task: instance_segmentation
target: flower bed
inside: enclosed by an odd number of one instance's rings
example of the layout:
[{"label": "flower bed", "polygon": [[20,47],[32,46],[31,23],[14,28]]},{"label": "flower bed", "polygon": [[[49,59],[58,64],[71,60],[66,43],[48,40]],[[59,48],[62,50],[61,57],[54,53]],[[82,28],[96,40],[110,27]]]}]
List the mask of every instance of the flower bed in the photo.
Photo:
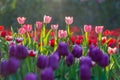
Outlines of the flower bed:
[{"label": "flower bed", "polygon": [[[21,27],[20,27],[16,33],[13,28],[12,26],[10,31],[6,30],[5,30],[3,26],[0,26],[0,79],[3,80],[102,80],[119,80],[119,75],[116,70],[118,70],[119,72],[120,66],[119,61],[120,55],[119,57],[120,40],[119,38],[120,34],[119,29],[113,30],[112,31],[108,30],[103,31],[104,26],[97,26],[93,27],[92,25],[84,25],[84,28],[79,29],[78,27],[70,27],[73,22],[73,17],[65,17],[66,29],[67,30],[58,30],[58,24],[53,24],[51,25],[51,29],[47,30],[47,24],[51,23],[52,17],[44,15],[43,22],[37,20],[34,26],[30,24],[25,24],[26,18],[24,17],[18,17],[17,20]],[[76,33],[81,32],[81,35]]]}]

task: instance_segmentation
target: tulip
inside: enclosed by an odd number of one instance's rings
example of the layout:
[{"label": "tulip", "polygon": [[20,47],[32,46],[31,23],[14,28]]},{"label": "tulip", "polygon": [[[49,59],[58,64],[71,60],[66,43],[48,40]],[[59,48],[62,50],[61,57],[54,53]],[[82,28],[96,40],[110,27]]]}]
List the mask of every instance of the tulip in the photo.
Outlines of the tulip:
[{"label": "tulip", "polygon": [[6,36],[5,37],[6,42],[7,41],[11,41],[13,38],[13,37],[8,35]]},{"label": "tulip", "polygon": [[16,42],[14,41],[9,41],[8,44],[10,46],[12,46],[16,45]]},{"label": "tulip", "polygon": [[14,45],[12,46],[10,46],[9,51],[9,55],[10,57],[14,57],[16,53],[16,46]]},{"label": "tulip", "polygon": [[26,29],[22,28],[19,28],[18,33],[21,34],[25,34],[26,33]]},{"label": "tulip", "polygon": [[108,47],[108,54],[112,55],[113,54],[117,53],[117,47],[113,47],[115,48]]},{"label": "tulip", "polygon": [[106,35],[105,37],[102,37],[102,44],[106,43],[107,39]]},{"label": "tulip", "polygon": [[58,28],[58,24],[54,24],[52,25],[51,26],[52,31],[53,30],[57,30]]},{"label": "tulip", "polygon": [[3,31],[4,30],[4,26],[0,26],[0,31]]},{"label": "tulip", "polygon": [[22,45],[17,45],[15,49],[16,49],[16,52],[14,54],[16,58],[21,59],[25,59],[28,55],[28,51],[26,47]]},{"label": "tulip", "polygon": [[74,56],[70,53],[66,56],[66,60],[67,66],[71,66],[74,62]]},{"label": "tulip", "polygon": [[7,68],[8,66],[8,62],[6,60],[2,60],[0,64],[0,75],[5,76],[9,75],[8,74],[8,68]]},{"label": "tulip", "polygon": [[19,24],[24,24],[26,20],[26,18],[24,17],[18,17],[17,20]]},{"label": "tulip", "polygon": [[43,17],[44,23],[46,23],[47,24],[51,22],[52,17],[44,15],[44,19]]},{"label": "tulip", "polygon": [[91,60],[98,62],[102,59],[103,53],[98,47],[94,47],[92,48],[91,49],[89,53],[88,52],[89,56],[93,59]]},{"label": "tulip", "polygon": [[86,65],[81,65],[80,68],[80,79],[83,80],[90,80],[91,77],[90,72],[90,67]]},{"label": "tulip", "polygon": [[54,77],[52,68],[48,67],[49,68],[45,68],[45,69],[41,71],[40,76],[40,80],[54,80]]},{"label": "tulip", "polygon": [[117,42],[116,39],[112,38],[108,41],[108,46],[111,47],[115,47]]},{"label": "tulip", "polygon": [[70,39],[73,45],[74,45],[75,41],[75,36],[71,36]]},{"label": "tulip", "polygon": [[18,38],[17,38],[14,40],[18,43],[21,43],[24,39],[20,37]]},{"label": "tulip", "polygon": [[106,67],[109,63],[109,58],[108,54],[104,54],[102,57],[102,59],[97,63],[102,67]]},{"label": "tulip", "polygon": [[103,33],[104,36],[110,35],[111,31],[107,29],[107,31],[106,29]]},{"label": "tulip", "polygon": [[65,21],[67,25],[71,25],[73,22],[73,17],[65,17]]},{"label": "tulip", "polygon": [[55,43],[55,39],[51,39],[49,42],[49,45],[52,47],[54,47]]},{"label": "tulip", "polygon": [[27,31],[30,32],[32,29],[32,25],[29,24],[25,25],[25,24],[21,27],[23,28]]},{"label": "tulip", "polygon": [[42,22],[38,21],[36,21],[36,26],[39,30],[42,26]]},{"label": "tulip", "polygon": [[78,46],[79,45],[82,43],[82,40],[78,39],[76,39],[75,42]]},{"label": "tulip", "polygon": [[92,26],[90,25],[84,25],[84,32],[91,32],[92,28]]},{"label": "tulip", "polygon": [[48,65],[48,57],[47,56],[39,55],[37,61],[37,67],[41,69],[43,69],[47,67]]},{"label": "tulip", "polygon": [[61,38],[66,38],[67,36],[67,31],[61,30],[59,30],[58,33],[58,37]]},{"label": "tulip", "polygon": [[32,73],[28,73],[25,77],[25,79],[23,80],[37,80],[37,78],[36,74]]},{"label": "tulip", "polygon": [[68,49],[68,45],[66,43],[62,42],[60,42],[56,51],[58,52],[60,56],[67,56],[69,52]]},{"label": "tulip", "polygon": [[7,31],[3,30],[0,34],[1,37],[5,37],[7,35]]},{"label": "tulip", "polygon": [[49,56],[49,61],[48,66],[52,68],[54,70],[56,70],[58,67],[59,61],[58,56],[57,56],[54,54]]},{"label": "tulip", "polygon": [[90,67],[92,66],[92,59],[88,56],[84,57],[83,55],[80,59],[80,65],[86,65]]},{"label": "tulip", "polygon": [[82,55],[82,47],[81,47],[78,45],[74,45],[72,51],[73,56],[77,58],[81,57]]},{"label": "tulip", "polygon": [[38,52],[36,52],[33,50],[28,50],[28,55],[32,57],[35,57],[37,53]]},{"label": "tulip", "polygon": [[98,33],[102,33],[103,31],[104,26],[96,26],[95,28],[95,32]]},{"label": "tulip", "polygon": [[10,75],[11,74],[16,73],[19,67],[20,62],[19,61],[19,60],[13,57],[12,57],[8,60],[8,65],[7,63],[8,66],[8,70]]}]

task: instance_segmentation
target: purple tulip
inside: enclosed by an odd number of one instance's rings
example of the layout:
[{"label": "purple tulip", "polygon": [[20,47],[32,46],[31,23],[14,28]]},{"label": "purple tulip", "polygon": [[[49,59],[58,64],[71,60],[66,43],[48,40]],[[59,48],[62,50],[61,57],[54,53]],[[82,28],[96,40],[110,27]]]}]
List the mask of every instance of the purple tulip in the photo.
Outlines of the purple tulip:
[{"label": "purple tulip", "polygon": [[50,68],[44,68],[46,69],[42,70],[40,76],[40,80],[54,80],[54,77],[52,68],[48,67]]},{"label": "purple tulip", "polygon": [[49,57],[49,61],[48,66],[52,68],[54,70],[56,70],[58,67],[59,61],[58,56],[53,54],[54,55],[50,55]]},{"label": "purple tulip", "polygon": [[74,57],[79,58],[81,55],[82,57],[82,47],[81,47],[78,45],[74,45],[73,50],[72,48],[72,53]]},{"label": "purple tulip", "polygon": [[16,49],[15,57],[19,59],[25,59],[28,55],[28,51],[26,47],[22,45],[18,45],[17,44]]},{"label": "purple tulip", "polygon": [[58,52],[60,56],[67,56],[69,52],[68,49],[68,45],[66,43],[62,42],[60,42],[58,46],[57,51]]},{"label": "purple tulip", "polygon": [[74,57],[70,52],[67,57],[66,55],[66,62],[68,66],[71,66],[74,62]]},{"label": "purple tulip", "polygon": [[37,66],[41,69],[43,69],[47,67],[48,65],[48,57],[43,55],[39,55],[37,61]]},{"label": "purple tulip", "polygon": [[92,61],[90,57],[88,56],[84,57],[83,55],[80,60],[80,65],[86,65],[90,67],[92,67]]},{"label": "purple tulip", "polygon": [[109,63],[109,58],[108,54],[103,54],[103,55],[102,59],[97,63],[102,67],[106,67]]},{"label": "purple tulip", "polygon": [[90,74],[90,67],[86,65],[81,65],[80,68],[80,76],[81,80],[90,80],[91,75]]},{"label": "purple tulip", "polygon": [[15,46],[11,46],[10,45],[9,52],[10,57],[14,57],[16,53],[16,46],[14,45]]},{"label": "purple tulip", "polygon": [[25,79],[23,80],[37,80],[37,78],[36,74],[32,73],[28,73],[25,77]]},{"label": "purple tulip", "polygon": [[7,68],[8,66],[8,62],[6,60],[2,60],[0,64],[0,75],[5,76],[9,75],[8,74],[8,68]]},{"label": "purple tulip", "polygon": [[55,55],[60,62],[61,57],[58,52],[54,52],[53,55]]},{"label": "purple tulip", "polygon": [[19,60],[13,57],[11,57],[8,61],[8,68],[9,74],[11,74],[17,72],[18,68],[19,68],[19,64],[20,64]]},{"label": "purple tulip", "polygon": [[92,59],[94,61],[98,62],[102,59],[103,53],[98,47],[94,47],[94,48],[90,50],[88,54],[89,54],[89,55]]}]

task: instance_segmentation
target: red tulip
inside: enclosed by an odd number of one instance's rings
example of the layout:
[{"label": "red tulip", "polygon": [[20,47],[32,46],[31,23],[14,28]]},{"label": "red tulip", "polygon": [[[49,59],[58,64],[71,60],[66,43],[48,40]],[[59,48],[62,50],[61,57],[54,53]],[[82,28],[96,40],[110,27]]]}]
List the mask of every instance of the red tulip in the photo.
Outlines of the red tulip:
[{"label": "red tulip", "polygon": [[13,37],[8,35],[6,36],[5,37],[6,42],[7,41],[11,41],[13,38]]},{"label": "red tulip", "polygon": [[51,39],[49,42],[49,45],[52,47],[54,47],[55,43],[55,39]]},{"label": "red tulip", "polygon": [[108,41],[108,46],[111,47],[112,47],[116,46],[116,42],[118,42],[113,38]]},{"label": "red tulip", "polygon": [[103,34],[105,36],[110,35],[110,29],[109,31],[108,29],[104,31]]},{"label": "red tulip", "polygon": [[37,53],[38,52],[36,52],[33,50],[28,50],[28,55],[32,57],[35,57]]},{"label": "red tulip", "polygon": [[0,26],[0,31],[3,31],[4,30],[4,26]]},{"label": "red tulip", "polygon": [[3,30],[0,35],[2,36],[0,37],[5,37],[7,35],[7,31],[5,30]]}]

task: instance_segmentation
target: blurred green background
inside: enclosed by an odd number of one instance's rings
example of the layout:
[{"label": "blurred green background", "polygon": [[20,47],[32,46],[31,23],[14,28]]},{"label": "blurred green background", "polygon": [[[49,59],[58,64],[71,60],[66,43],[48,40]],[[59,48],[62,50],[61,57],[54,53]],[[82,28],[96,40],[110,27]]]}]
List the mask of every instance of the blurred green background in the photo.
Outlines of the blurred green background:
[{"label": "blurred green background", "polygon": [[60,26],[60,28],[64,28],[65,26],[64,17],[67,16],[73,16],[74,18],[74,24],[73,22],[72,26],[77,26],[81,27],[85,24],[91,24],[95,26],[96,25],[103,25],[106,27],[104,28],[112,29],[120,27],[120,0],[0,0],[0,25],[4,25],[7,29],[8,28],[11,26],[12,26],[15,28],[19,27],[20,26],[17,22],[16,18],[19,16],[23,16],[27,18],[27,22],[25,23],[30,23],[34,24],[35,22],[39,20],[42,21],[45,14],[53,17],[51,24],[58,23]]}]

